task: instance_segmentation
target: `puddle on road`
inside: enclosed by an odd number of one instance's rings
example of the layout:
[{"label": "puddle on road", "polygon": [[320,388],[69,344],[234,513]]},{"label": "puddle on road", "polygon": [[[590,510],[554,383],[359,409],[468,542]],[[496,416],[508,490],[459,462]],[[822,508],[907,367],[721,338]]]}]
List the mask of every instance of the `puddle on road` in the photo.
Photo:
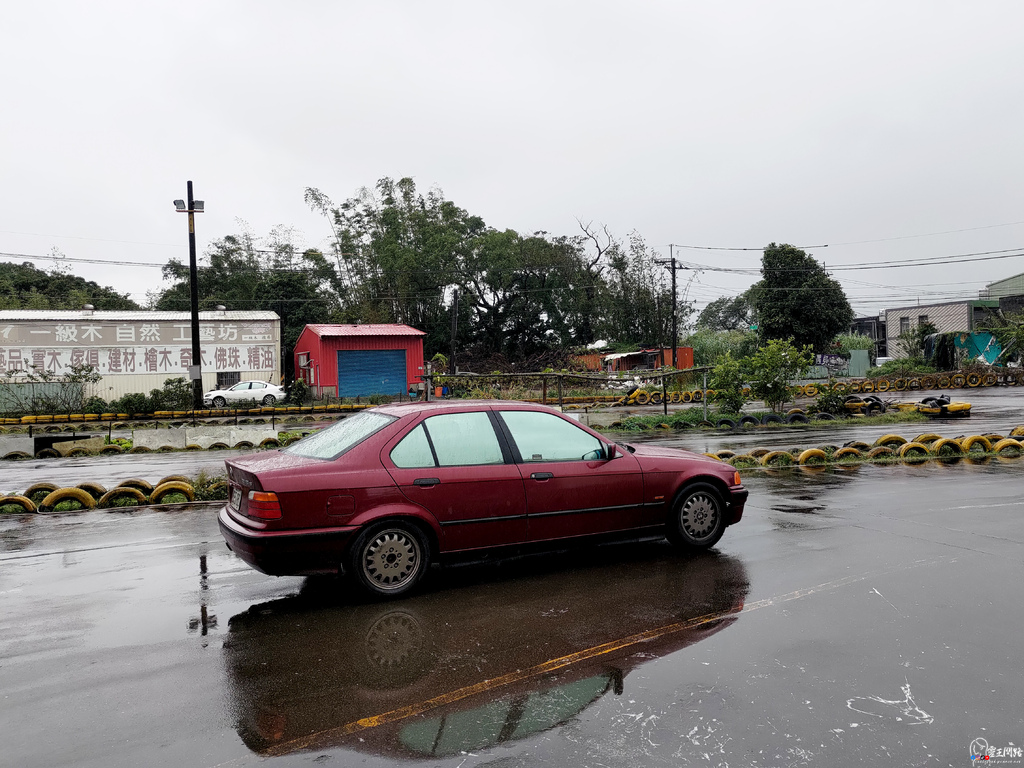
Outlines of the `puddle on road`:
[{"label": "puddle on road", "polygon": [[599,700],[629,691],[628,673],[648,660],[668,655],[723,630],[737,620],[750,586],[741,561],[714,552],[682,557],[661,543],[644,543],[618,550],[600,549],[600,567],[574,553],[492,566],[455,567],[440,573],[429,594],[384,604],[340,605],[332,590],[337,582],[308,580],[300,596],[257,605],[231,618],[223,652],[239,734],[251,750],[264,756],[344,746],[393,758],[438,758],[491,748],[559,727]]}]

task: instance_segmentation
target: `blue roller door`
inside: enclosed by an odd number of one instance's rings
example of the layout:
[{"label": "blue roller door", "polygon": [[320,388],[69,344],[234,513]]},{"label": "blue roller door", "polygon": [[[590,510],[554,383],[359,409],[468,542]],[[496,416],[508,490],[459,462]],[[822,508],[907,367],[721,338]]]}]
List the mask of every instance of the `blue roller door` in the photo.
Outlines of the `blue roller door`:
[{"label": "blue roller door", "polygon": [[368,396],[375,394],[394,395],[405,391],[407,385],[406,378],[406,350],[348,350],[338,352],[338,397]]}]

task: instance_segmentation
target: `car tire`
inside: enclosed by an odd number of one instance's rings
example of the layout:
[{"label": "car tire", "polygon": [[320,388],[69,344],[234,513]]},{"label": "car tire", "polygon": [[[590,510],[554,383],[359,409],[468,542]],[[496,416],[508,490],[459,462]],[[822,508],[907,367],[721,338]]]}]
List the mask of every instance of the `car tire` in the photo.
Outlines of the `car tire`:
[{"label": "car tire", "polygon": [[218,396],[213,399],[212,404],[217,408],[222,408],[226,406],[226,400],[223,396]]},{"label": "car tire", "polygon": [[276,399],[274,395],[267,394],[262,400],[262,404],[265,406],[272,406],[276,403]]},{"label": "car tire", "polygon": [[379,598],[394,598],[408,593],[420,580],[429,568],[431,555],[429,543],[423,533],[416,525],[399,521],[390,521],[369,527],[357,537],[351,548],[348,566],[350,573],[364,592]]},{"label": "car tire", "polygon": [[708,483],[695,483],[682,489],[673,504],[671,516],[668,522],[668,538],[674,544],[685,549],[697,550],[710,548],[719,541],[725,531],[725,504],[719,491]]}]

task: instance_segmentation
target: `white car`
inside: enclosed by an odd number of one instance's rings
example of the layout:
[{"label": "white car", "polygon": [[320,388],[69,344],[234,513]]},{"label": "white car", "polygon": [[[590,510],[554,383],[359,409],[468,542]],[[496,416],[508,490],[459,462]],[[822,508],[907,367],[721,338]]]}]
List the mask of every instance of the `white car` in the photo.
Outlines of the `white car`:
[{"label": "white car", "polygon": [[255,401],[264,405],[270,406],[285,398],[285,388],[267,382],[259,381],[242,381],[226,389],[213,390],[205,394],[203,399],[204,405],[221,408],[233,403],[245,401]]}]

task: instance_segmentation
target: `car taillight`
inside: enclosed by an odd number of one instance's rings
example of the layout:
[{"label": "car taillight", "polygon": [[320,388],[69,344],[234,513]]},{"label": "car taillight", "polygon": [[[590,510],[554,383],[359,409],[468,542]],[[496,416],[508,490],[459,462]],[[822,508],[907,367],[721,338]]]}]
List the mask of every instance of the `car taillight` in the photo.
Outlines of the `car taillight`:
[{"label": "car taillight", "polygon": [[735,486],[741,485],[741,478],[740,474],[737,470],[734,474],[733,483],[734,487]]},{"label": "car taillight", "polygon": [[256,491],[249,491],[248,496],[246,514],[250,517],[260,519],[279,519],[283,516],[279,500],[276,494],[272,493]]}]

